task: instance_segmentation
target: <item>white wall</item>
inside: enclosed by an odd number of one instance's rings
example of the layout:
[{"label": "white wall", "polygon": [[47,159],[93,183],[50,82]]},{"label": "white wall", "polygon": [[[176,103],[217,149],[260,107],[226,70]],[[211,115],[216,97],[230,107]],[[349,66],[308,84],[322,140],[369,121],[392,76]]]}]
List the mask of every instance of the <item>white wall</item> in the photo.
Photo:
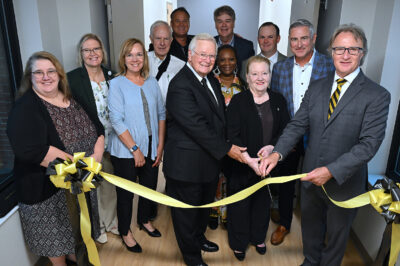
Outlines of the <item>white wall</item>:
[{"label": "white wall", "polygon": [[190,0],[177,0],[177,7],[183,6],[187,9],[191,17],[190,20],[190,28],[189,33],[193,35],[204,32],[211,34],[213,36],[217,35],[213,15],[215,9],[223,5],[229,5],[235,10],[236,18],[234,32],[242,36],[242,37],[252,41],[255,50],[257,46],[257,40],[258,20],[260,1],[258,0],[247,0],[249,1],[235,0],[226,1],[218,0],[204,0],[200,1]]},{"label": "white wall", "polygon": [[[288,32],[290,24],[291,11],[292,5],[292,0],[285,1],[260,1],[259,16],[259,22],[258,27],[264,23],[269,21],[274,23],[278,26],[280,30],[280,34],[281,38],[278,44],[278,49],[282,54],[287,55],[288,51]],[[261,51],[257,43],[257,54]]]},{"label": "white wall", "polygon": [[28,248],[24,241],[20,219],[18,211],[18,207],[15,207],[9,214],[2,218],[0,218],[0,251],[1,265],[10,265],[27,266],[34,265],[39,258],[39,257],[31,253]]}]

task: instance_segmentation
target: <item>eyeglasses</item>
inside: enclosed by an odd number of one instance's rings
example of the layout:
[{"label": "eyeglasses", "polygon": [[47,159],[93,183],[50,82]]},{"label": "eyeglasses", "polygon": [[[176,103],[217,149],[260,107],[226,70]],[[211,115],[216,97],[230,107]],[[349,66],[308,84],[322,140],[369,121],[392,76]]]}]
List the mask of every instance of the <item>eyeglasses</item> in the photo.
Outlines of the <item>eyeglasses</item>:
[{"label": "eyeglasses", "polygon": [[58,74],[58,73],[55,69],[51,69],[46,72],[40,71],[36,71],[32,72],[32,73],[36,79],[43,79],[45,74],[49,77],[51,78],[55,78]]},{"label": "eyeglasses", "polygon": [[346,49],[350,55],[357,55],[364,50],[360,47],[351,47],[347,48],[343,47],[332,47],[334,54],[339,55],[343,55],[345,53]]},{"label": "eyeglasses", "polygon": [[102,48],[100,47],[96,47],[92,49],[90,49],[86,48],[81,50],[84,54],[89,55],[91,53],[99,54],[101,52]]},{"label": "eyeglasses", "polygon": [[199,53],[193,50],[193,52],[199,56],[201,58],[199,59],[205,60],[207,59],[214,60],[216,59],[216,55],[211,55],[203,53]]}]

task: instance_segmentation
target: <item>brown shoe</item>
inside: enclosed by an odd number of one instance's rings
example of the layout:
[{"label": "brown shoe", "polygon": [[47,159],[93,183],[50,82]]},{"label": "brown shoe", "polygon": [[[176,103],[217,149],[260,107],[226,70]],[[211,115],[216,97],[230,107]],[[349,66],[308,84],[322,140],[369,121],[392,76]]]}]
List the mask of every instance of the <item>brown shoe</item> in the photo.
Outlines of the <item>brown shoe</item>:
[{"label": "brown shoe", "polygon": [[278,245],[282,243],[285,237],[289,232],[284,226],[281,225],[280,224],[271,236],[271,244],[276,245]]}]

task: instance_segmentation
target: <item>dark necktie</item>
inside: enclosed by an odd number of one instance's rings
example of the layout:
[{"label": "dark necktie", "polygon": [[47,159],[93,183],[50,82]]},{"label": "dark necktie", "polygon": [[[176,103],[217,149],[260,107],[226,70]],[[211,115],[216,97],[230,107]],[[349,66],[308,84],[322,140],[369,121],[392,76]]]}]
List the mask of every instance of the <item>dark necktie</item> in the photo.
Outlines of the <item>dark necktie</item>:
[{"label": "dark necktie", "polygon": [[346,80],[344,79],[338,79],[336,80],[337,84],[337,87],[333,94],[332,95],[329,102],[328,119],[329,120],[339,100],[340,95],[342,86],[346,83]]},{"label": "dark necktie", "polygon": [[215,97],[209,88],[207,84],[207,81],[204,77],[201,81],[201,82],[203,86],[207,92],[211,100],[215,106],[216,107],[218,107],[218,102],[217,102]]}]

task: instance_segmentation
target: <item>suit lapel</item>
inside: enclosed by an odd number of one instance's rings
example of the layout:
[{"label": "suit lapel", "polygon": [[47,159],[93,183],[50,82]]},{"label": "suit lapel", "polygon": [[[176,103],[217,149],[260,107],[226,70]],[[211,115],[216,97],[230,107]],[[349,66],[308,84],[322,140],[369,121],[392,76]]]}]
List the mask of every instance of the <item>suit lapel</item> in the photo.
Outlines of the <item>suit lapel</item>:
[{"label": "suit lapel", "polygon": [[[194,90],[201,94],[201,96],[205,98],[206,101],[212,110],[223,120],[223,112],[221,117],[219,110],[222,104],[218,96],[218,93],[214,94],[217,96],[218,102],[218,109],[215,106],[207,92],[195,75],[189,67],[185,66],[186,68],[187,73],[191,78],[193,80],[192,84],[195,86]],[[209,80],[212,86],[214,93],[216,92],[215,86],[209,77]]]},{"label": "suit lapel", "polygon": [[[356,96],[362,89],[362,84],[364,83],[364,79],[365,77],[361,70],[360,72],[357,76],[353,81],[342,97],[339,101],[334,111],[331,116],[331,118],[327,121],[326,126],[327,126],[337,117],[347,104],[349,104]],[[328,113],[328,108],[326,111],[326,116]],[[329,98],[328,100],[328,106],[329,104]],[[329,97],[330,99],[330,94]]]}]

